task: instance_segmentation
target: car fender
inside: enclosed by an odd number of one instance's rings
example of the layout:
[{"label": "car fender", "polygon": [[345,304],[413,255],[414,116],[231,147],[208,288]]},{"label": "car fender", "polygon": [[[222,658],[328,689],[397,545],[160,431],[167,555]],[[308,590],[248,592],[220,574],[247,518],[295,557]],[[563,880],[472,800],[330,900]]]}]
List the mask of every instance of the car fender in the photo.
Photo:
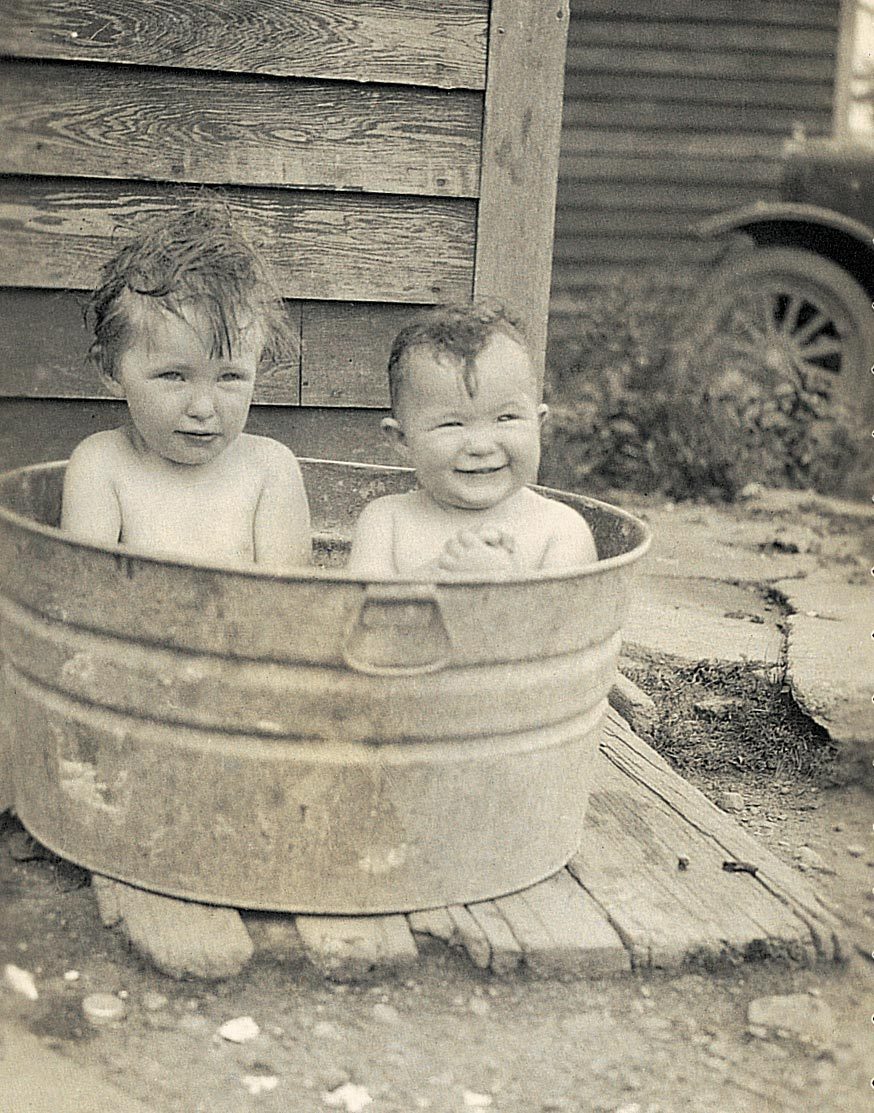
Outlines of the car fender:
[{"label": "car fender", "polygon": [[693,225],[695,234],[703,239],[726,240],[731,244],[734,236],[743,236],[758,246],[791,246],[805,249],[830,259],[845,269],[874,297],[874,227],[829,209],[809,204],[786,202],[758,202],[753,204],[713,215]]},{"label": "car fender", "polygon": [[818,206],[800,203],[780,202],[757,202],[752,204],[705,218],[694,225],[694,231],[701,238],[719,238],[735,232],[747,232],[755,237],[756,229],[778,222],[807,225],[830,229],[852,236],[869,248],[874,240],[874,228],[837,212]]}]

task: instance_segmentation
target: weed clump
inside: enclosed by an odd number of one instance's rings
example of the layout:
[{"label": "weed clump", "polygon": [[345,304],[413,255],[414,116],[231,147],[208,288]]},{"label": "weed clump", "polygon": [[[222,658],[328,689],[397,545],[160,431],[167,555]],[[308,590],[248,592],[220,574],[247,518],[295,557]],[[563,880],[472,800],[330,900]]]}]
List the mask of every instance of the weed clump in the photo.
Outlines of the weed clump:
[{"label": "weed clump", "polygon": [[653,747],[681,771],[706,773],[751,772],[779,777],[792,774],[815,778],[826,777],[833,763],[837,748],[826,732],[800,710],[785,685],[766,667],[746,663],[704,661],[674,666],[650,662],[630,664],[622,669],[655,700],[659,717],[652,741]]}]

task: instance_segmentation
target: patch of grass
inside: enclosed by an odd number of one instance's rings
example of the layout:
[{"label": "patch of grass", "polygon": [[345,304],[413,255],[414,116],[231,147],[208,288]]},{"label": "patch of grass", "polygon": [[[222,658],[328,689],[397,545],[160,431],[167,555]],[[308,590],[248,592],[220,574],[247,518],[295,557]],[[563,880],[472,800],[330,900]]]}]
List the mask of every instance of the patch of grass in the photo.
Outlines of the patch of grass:
[{"label": "patch of grass", "polygon": [[653,740],[653,747],[681,771],[706,773],[747,772],[770,774],[777,778],[792,774],[818,779],[829,776],[837,748],[823,729],[806,716],[796,705],[787,688],[765,667],[750,664],[706,661],[675,666],[647,661],[624,662],[623,671],[654,699],[659,717]]}]

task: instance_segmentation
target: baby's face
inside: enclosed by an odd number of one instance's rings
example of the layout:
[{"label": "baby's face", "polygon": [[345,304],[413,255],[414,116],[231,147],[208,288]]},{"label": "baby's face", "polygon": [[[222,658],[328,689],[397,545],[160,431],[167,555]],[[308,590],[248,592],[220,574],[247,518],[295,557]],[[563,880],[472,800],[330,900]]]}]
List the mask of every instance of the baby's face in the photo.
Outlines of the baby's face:
[{"label": "baby's face", "polygon": [[247,420],[261,349],[260,337],[257,328],[241,338],[231,357],[211,356],[202,338],[205,334],[194,313],[184,319],[157,308],[145,308],[133,331],[133,339],[118,358],[113,378],[103,376],[113,395],[126,399],[130,417],[145,449],[166,460],[185,465],[203,465],[215,459],[241,434]]},{"label": "baby's face", "polygon": [[419,483],[439,504],[478,511],[495,506],[527,484],[536,481],[540,455],[540,425],[547,408],[538,404],[536,381],[525,349],[504,334],[494,334],[475,361],[477,386],[475,397],[468,396],[457,363],[441,359],[423,347],[408,352],[397,416],[403,443],[415,467]]}]

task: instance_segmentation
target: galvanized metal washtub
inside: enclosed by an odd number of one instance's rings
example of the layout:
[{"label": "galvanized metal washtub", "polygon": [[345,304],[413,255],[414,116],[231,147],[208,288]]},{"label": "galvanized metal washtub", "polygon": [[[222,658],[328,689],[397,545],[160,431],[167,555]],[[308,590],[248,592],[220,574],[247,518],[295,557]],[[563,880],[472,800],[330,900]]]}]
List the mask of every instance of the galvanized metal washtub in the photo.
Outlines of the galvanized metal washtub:
[{"label": "galvanized metal washtub", "polygon": [[426,584],[368,583],[347,576],[342,566],[352,524],[366,501],[413,486],[409,470],[316,460],[302,462],[317,531],[316,567],[291,576],[180,563],[76,542],[57,529],[64,464],[39,465],[0,475],[0,639],[4,660],[7,744],[11,748],[16,813],[33,836],[59,854],[95,871],[170,895],[247,908],[340,914],[396,912],[488,899],[533,884],[561,868],[577,847],[588,794],[588,775],[615,666],[634,567],[649,545],[648,529],[631,515],[592,499],[546,491],[578,509],[591,524],[602,560],[576,573],[504,583]]}]

